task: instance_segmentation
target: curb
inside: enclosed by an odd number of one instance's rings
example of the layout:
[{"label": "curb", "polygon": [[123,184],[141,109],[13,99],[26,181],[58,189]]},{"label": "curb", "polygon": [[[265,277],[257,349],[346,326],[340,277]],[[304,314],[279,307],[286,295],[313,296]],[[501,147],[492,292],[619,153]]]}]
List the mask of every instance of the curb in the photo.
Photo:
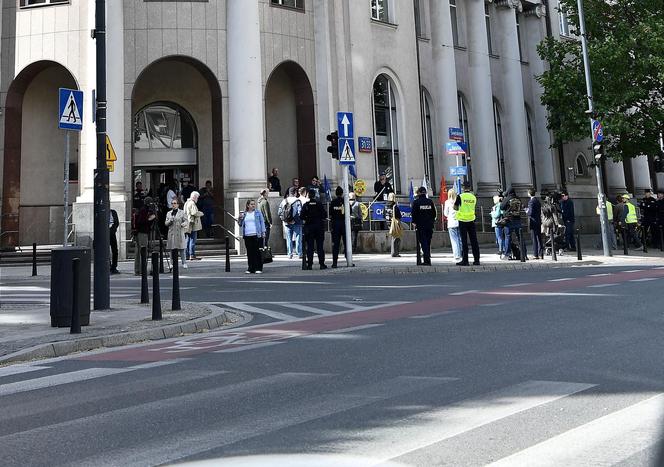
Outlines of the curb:
[{"label": "curb", "polygon": [[[91,351],[96,349],[122,346],[150,341],[173,338],[204,331],[208,331],[222,327],[229,329],[245,325],[252,320],[252,316],[247,313],[226,310],[214,305],[206,305],[210,310],[211,314],[193,320],[181,322],[147,330],[131,331],[106,335],[61,341],[34,346],[0,357],[0,365],[29,361],[37,359],[43,359],[61,357],[80,352]],[[231,321],[229,315],[239,317],[238,321]]]}]

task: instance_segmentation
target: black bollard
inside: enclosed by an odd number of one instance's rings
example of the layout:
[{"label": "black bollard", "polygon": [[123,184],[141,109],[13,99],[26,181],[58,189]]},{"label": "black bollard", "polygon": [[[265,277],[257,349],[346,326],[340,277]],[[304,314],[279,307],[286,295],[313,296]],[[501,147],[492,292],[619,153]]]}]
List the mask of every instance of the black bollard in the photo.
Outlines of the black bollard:
[{"label": "black bollard", "polygon": [[646,226],[642,226],[642,242],[643,252],[646,253],[648,252],[647,245],[647,228]]},{"label": "black bollard", "polygon": [[140,254],[141,274],[141,304],[145,304],[149,303],[148,279],[147,274],[147,247],[141,247],[138,254]]},{"label": "black bollard", "polygon": [[583,255],[581,252],[581,229],[576,229],[576,259],[580,261],[584,260],[583,259]]},{"label": "black bollard", "polygon": [[551,249],[552,257],[552,261],[557,261],[557,254],[555,244],[555,235],[553,227],[550,234]]},{"label": "black bollard", "polygon": [[33,242],[32,257],[32,276],[37,276],[37,253],[36,248],[37,250],[37,244]]},{"label": "black bollard", "polygon": [[660,239],[660,251],[663,251],[664,253],[664,225],[662,227],[661,225],[659,229]]},{"label": "black bollard", "polygon": [[225,236],[225,272],[229,272],[231,271],[230,262],[230,241],[229,236]]},{"label": "black bollard", "polygon": [[177,249],[172,249],[172,271],[173,275],[172,292],[172,310],[174,311],[181,310],[180,294],[179,281],[179,264],[178,259],[179,253]]},{"label": "black bollard", "polygon": [[520,262],[526,262],[526,250],[525,239],[523,235],[523,232],[521,228],[518,229],[518,234],[520,243],[521,253],[520,258]]},{"label": "black bollard", "polygon": [[627,238],[626,231],[626,227],[622,225],[621,230],[622,239],[623,243],[624,255],[629,255],[628,250]]},{"label": "black bollard", "polygon": [[164,247],[163,238],[160,234],[159,239],[159,271],[162,275],[164,272]]},{"label": "black bollard", "polygon": [[152,263],[153,285],[153,292],[152,315],[152,320],[162,320],[162,315],[159,282],[159,268],[158,270],[159,252],[152,252]]},{"label": "black bollard", "polygon": [[72,310],[70,330],[70,334],[80,334],[81,332],[80,316],[79,311],[79,302],[78,297],[79,293],[80,271],[80,258],[74,258],[72,262],[72,278],[73,282],[72,291]]}]

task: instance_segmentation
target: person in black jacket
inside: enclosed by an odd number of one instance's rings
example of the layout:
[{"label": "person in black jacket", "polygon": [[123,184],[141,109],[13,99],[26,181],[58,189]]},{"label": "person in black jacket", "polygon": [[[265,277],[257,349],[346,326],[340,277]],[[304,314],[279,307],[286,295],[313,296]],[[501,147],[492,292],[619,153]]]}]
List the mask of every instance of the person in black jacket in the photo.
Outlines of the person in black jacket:
[{"label": "person in black jacket", "polygon": [[332,200],[329,206],[329,217],[331,221],[332,251],[333,259],[332,268],[337,268],[337,264],[340,248],[340,244],[343,239],[345,247],[345,222],[344,207],[343,188],[338,186],[335,191],[336,198]]},{"label": "person in black jacket", "polygon": [[412,223],[416,225],[416,237],[422,249],[423,255],[423,265],[431,265],[431,242],[434,226],[437,216],[436,210],[432,200],[426,197],[427,191],[425,187],[421,187],[417,189],[418,197],[412,202]]},{"label": "person in black jacket", "polygon": [[572,251],[576,251],[575,236],[574,237],[575,227],[575,218],[574,205],[573,201],[569,198],[569,194],[564,190],[562,193],[562,199],[560,202],[560,208],[565,228],[565,238],[566,248]]},{"label": "person in black jacket", "polygon": [[533,244],[534,259],[543,259],[544,251],[542,240],[541,227],[541,202],[536,196],[536,189],[532,188],[527,191],[530,197],[526,211],[529,219],[529,227]]},{"label": "person in black jacket", "polygon": [[312,270],[313,260],[314,241],[316,244],[317,254],[321,271],[328,268],[325,264],[325,255],[323,246],[325,231],[324,223],[326,219],[325,211],[322,203],[315,198],[317,192],[313,189],[308,192],[309,201],[303,205],[300,217],[303,221],[304,235],[307,249],[306,253],[307,265],[308,270]]},{"label": "person in black jacket", "polygon": [[[521,244],[522,226],[520,217],[522,210],[522,205],[520,200],[516,195],[514,188],[509,188],[500,206],[504,216],[508,219],[507,224],[504,229],[505,241],[505,247],[504,256],[500,259],[515,259],[522,254],[525,255],[525,251],[516,254],[517,247]],[[512,241],[513,234],[516,234],[515,246]]]},{"label": "person in black jacket", "polygon": [[110,274],[119,274],[119,271],[117,270],[118,258],[118,246],[116,234],[119,226],[119,221],[118,216],[116,210],[112,209],[110,210],[109,227],[109,234],[111,253]]}]

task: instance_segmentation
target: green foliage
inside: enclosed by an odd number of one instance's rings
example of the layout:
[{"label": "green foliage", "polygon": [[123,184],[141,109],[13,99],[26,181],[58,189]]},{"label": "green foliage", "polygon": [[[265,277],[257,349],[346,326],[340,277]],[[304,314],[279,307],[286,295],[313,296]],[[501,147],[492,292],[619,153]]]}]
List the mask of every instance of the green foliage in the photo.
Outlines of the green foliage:
[{"label": "green foliage", "polygon": [[[584,0],[584,5],[595,109],[604,125],[607,154],[615,159],[629,158],[641,155],[657,155],[661,152],[659,139],[664,127],[664,0]],[[550,64],[550,69],[537,78],[544,89],[542,102],[549,110],[548,127],[553,130],[559,143],[577,141],[590,136],[590,124],[587,114],[587,97],[580,38],[574,37],[557,40],[547,39],[538,46],[539,56]],[[568,12],[572,31],[579,31],[577,0],[560,0],[560,7]]]}]

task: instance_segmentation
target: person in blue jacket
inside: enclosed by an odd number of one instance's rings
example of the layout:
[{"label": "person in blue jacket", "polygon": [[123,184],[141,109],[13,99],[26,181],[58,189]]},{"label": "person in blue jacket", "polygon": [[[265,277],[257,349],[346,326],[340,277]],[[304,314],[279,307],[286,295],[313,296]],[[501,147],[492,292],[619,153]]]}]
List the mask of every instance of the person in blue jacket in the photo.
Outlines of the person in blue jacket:
[{"label": "person in blue jacket", "polygon": [[246,274],[262,274],[263,264],[260,252],[260,247],[262,247],[262,242],[265,236],[265,222],[262,213],[256,210],[256,204],[255,200],[248,200],[246,203],[246,210],[239,215],[238,222],[240,226],[241,234],[244,240],[247,253],[248,268]]}]

